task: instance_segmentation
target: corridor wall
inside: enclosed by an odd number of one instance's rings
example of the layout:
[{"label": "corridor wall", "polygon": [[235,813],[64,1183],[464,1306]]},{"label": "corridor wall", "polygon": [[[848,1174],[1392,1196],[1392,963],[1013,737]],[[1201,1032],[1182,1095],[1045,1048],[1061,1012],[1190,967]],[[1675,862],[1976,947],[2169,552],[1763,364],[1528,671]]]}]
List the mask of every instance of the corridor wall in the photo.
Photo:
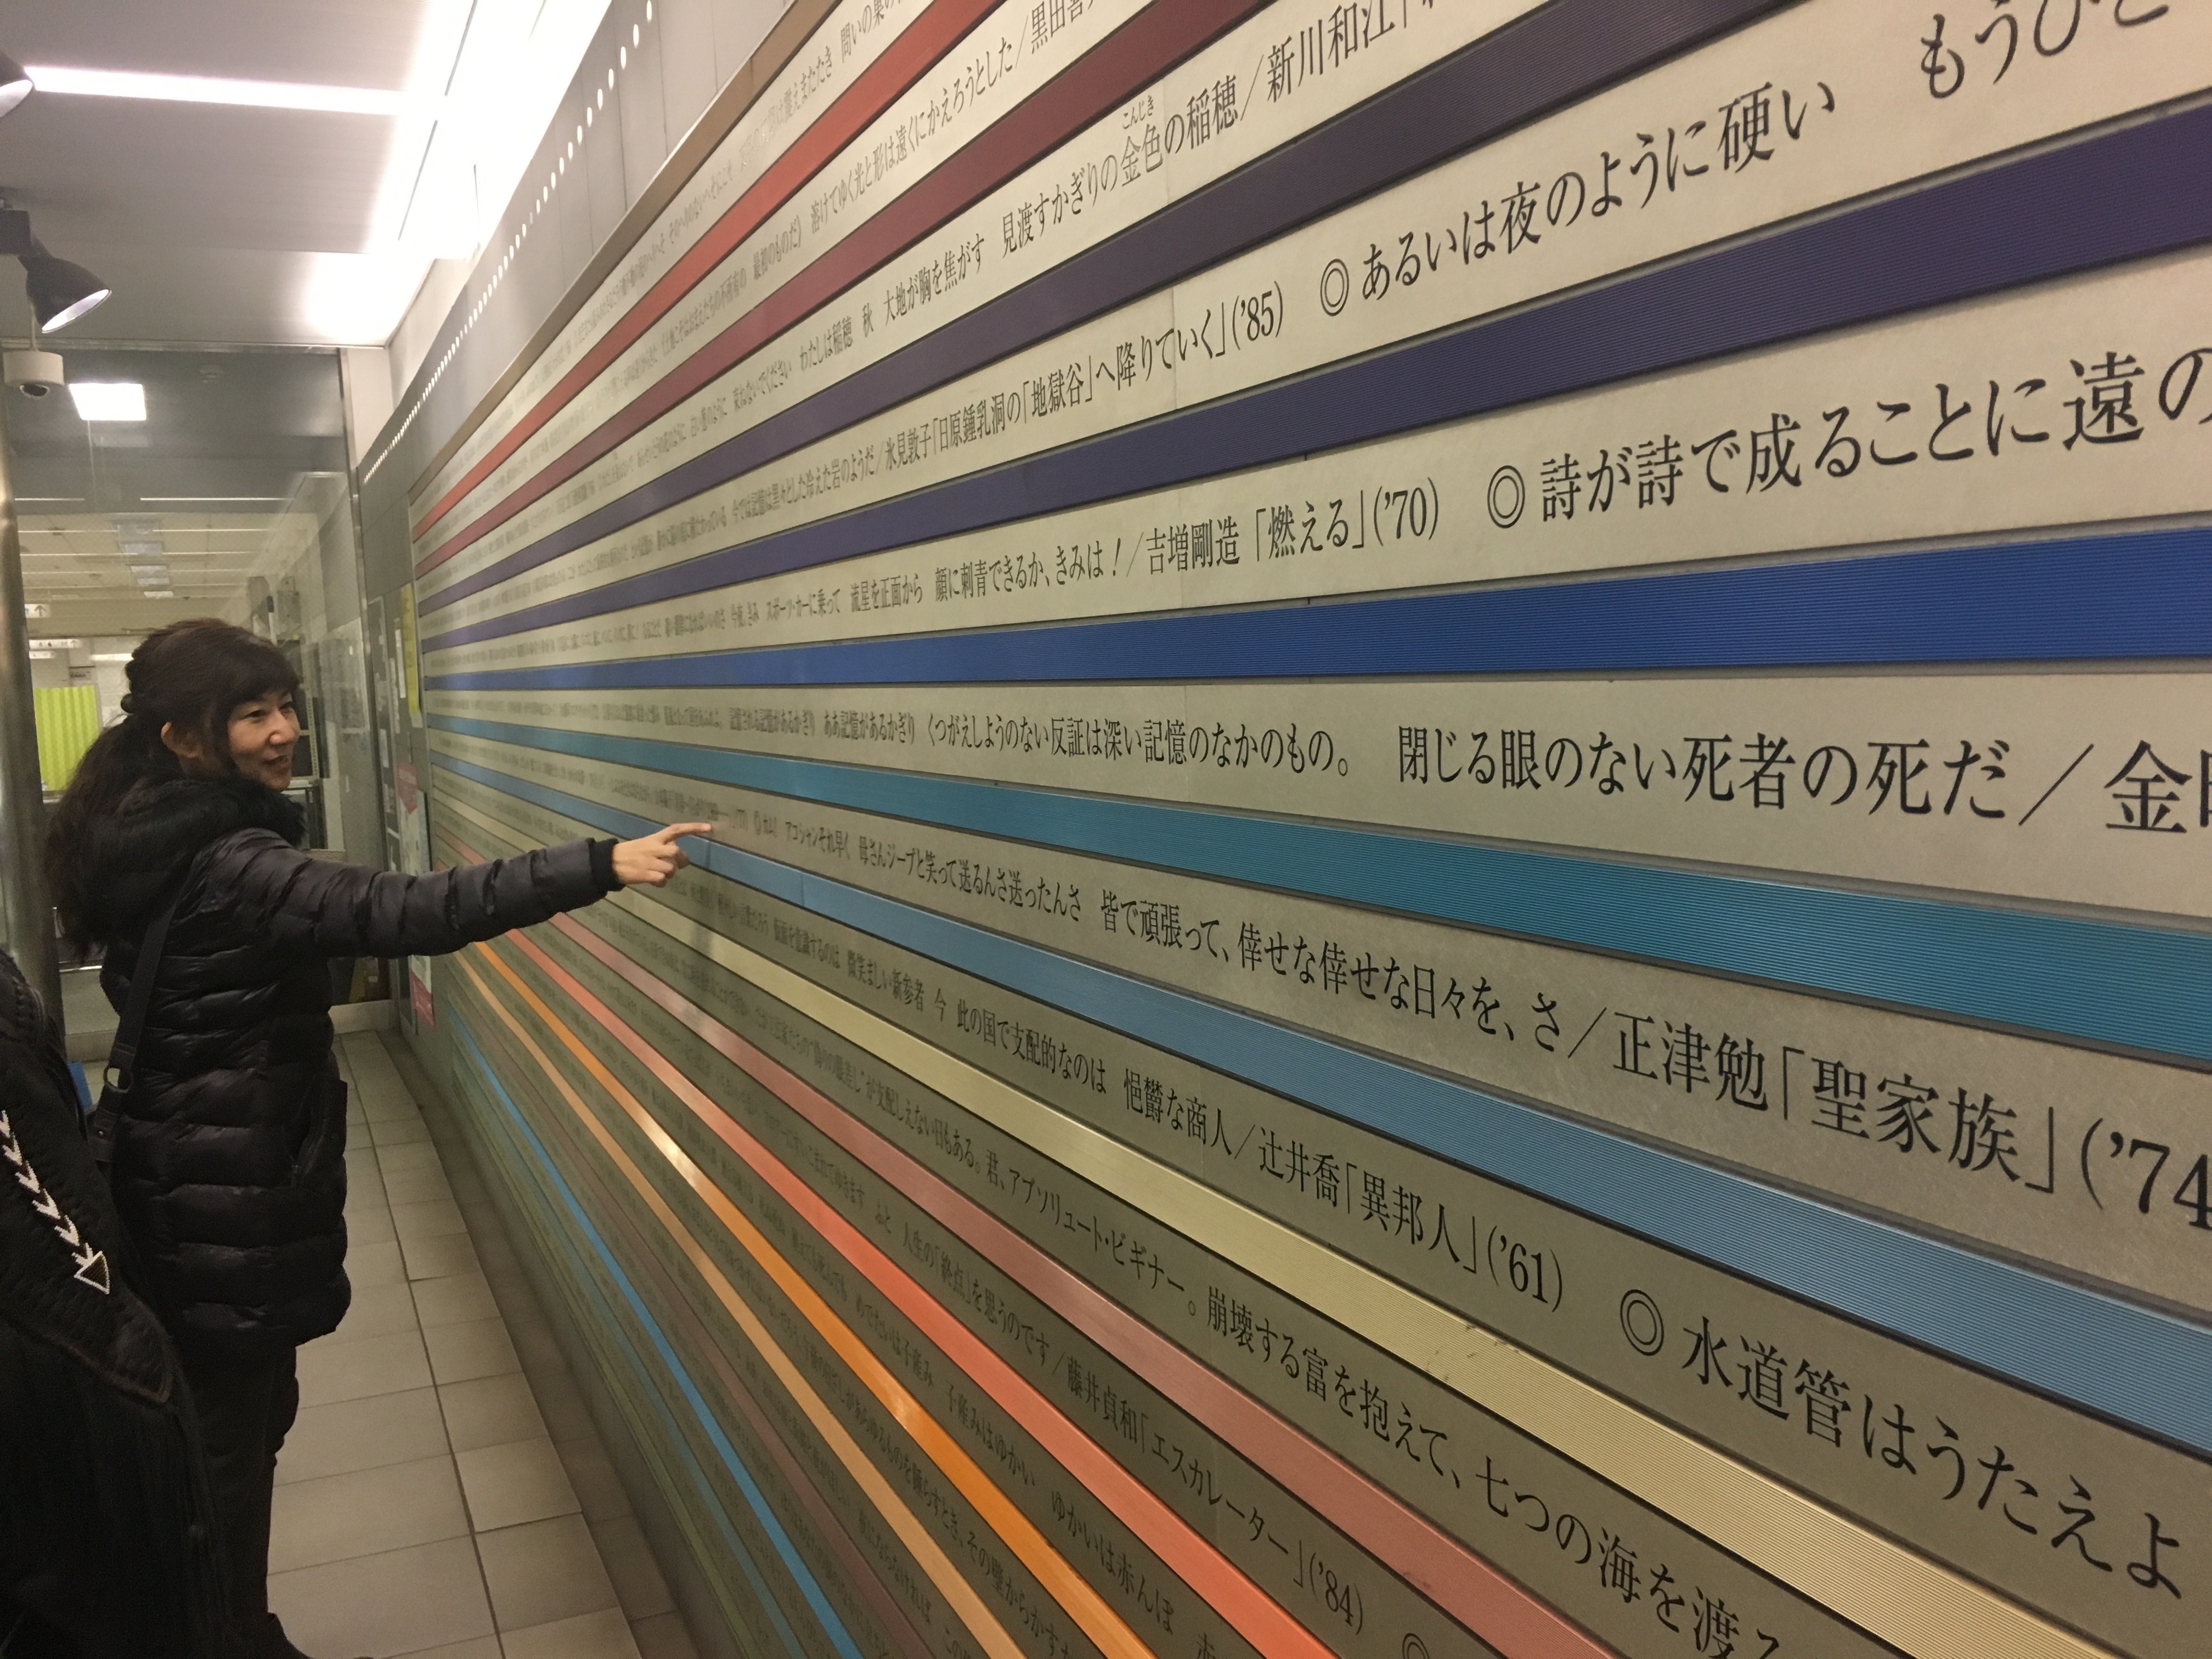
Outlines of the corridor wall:
[{"label": "corridor wall", "polygon": [[794,1659],[1508,1656],[2171,1656],[2197,1651],[2212,1590],[2211,737],[2205,707],[2212,11],[2197,0],[2044,0],[1944,16],[1902,0],[1365,0],[1337,7],[1213,0],[842,0],[664,187],[665,204],[435,456],[410,497],[434,855],[448,862],[704,819],[695,873],[439,963],[420,1048],[469,1118],[697,1562],[731,1650]]}]

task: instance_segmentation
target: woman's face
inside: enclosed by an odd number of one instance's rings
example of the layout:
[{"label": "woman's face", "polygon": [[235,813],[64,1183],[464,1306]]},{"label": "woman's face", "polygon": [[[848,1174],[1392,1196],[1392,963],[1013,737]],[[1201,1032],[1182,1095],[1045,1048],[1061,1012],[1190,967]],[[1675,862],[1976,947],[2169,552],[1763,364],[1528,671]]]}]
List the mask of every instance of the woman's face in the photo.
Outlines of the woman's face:
[{"label": "woman's face", "polygon": [[[234,705],[228,718],[228,736],[232,759],[240,772],[276,790],[288,787],[292,778],[292,757],[301,730],[292,691],[272,692]],[[198,775],[218,775],[222,769],[205,751],[197,733],[183,732],[173,724],[162,727],[161,740],[177,755],[185,771]]]},{"label": "woman's face", "polygon": [[231,712],[228,727],[232,757],[240,771],[274,789],[284,789],[292,780],[293,754],[301,730],[293,693],[285,691],[264,696],[236,705]]}]

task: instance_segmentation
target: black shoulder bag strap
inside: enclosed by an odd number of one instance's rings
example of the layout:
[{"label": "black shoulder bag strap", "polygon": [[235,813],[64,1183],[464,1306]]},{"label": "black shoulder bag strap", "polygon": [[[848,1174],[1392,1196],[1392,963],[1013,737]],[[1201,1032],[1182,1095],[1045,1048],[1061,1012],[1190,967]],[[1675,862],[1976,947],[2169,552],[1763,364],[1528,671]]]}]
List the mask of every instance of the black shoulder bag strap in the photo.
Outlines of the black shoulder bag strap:
[{"label": "black shoulder bag strap", "polygon": [[135,1065],[169,929],[180,894],[162,905],[149,923],[143,938],[130,994],[103,1074],[103,1091],[88,1122],[88,1137],[95,1162],[105,1172],[112,1163],[120,1118],[135,1082]]}]

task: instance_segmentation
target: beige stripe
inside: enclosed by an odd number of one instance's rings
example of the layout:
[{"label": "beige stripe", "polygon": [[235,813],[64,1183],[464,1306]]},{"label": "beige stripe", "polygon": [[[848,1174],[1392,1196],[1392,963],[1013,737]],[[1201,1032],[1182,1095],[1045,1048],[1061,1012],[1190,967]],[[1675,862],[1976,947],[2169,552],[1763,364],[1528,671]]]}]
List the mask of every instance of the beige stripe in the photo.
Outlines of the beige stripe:
[{"label": "beige stripe", "polygon": [[463,956],[454,958],[473,987],[517,1038],[629,1182],[778,1378],[868,1499],[873,1504],[990,1659],[1026,1659],[1019,1647],[937,1541],[883,1476],[681,1220],[519,1022]]},{"label": "beige stripe", "polygon": [[[1116,1141],[634,890],[608,900],[1097,1186],[1129,1200],[1217,1255],[1233,1261],[1825,1607],[1919,1659],[2083,1659],[2112,1651],[2071,1633],[1924,1556],[1896,1544],[1334,1250]],[[465,803],[449,799],[441,805],[513,840],[520,832]]]}]

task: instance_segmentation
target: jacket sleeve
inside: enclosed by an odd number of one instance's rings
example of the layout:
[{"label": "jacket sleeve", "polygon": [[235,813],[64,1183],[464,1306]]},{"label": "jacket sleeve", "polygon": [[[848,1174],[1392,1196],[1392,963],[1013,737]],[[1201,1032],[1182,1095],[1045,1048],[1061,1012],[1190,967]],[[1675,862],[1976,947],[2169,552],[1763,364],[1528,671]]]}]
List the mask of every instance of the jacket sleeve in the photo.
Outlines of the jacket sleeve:
[{"label": "jacket sleeve", "polygon": [[327,957],[441,955],[586,905],[620,885],[612,874],[611,843],[576,841],[507,858],[420,875],[382,872],[308,857],[267,830],[238,831],[214,849],[205,879],[204,902],[235,902],[242,917],[269,930],[279,944]]}]

